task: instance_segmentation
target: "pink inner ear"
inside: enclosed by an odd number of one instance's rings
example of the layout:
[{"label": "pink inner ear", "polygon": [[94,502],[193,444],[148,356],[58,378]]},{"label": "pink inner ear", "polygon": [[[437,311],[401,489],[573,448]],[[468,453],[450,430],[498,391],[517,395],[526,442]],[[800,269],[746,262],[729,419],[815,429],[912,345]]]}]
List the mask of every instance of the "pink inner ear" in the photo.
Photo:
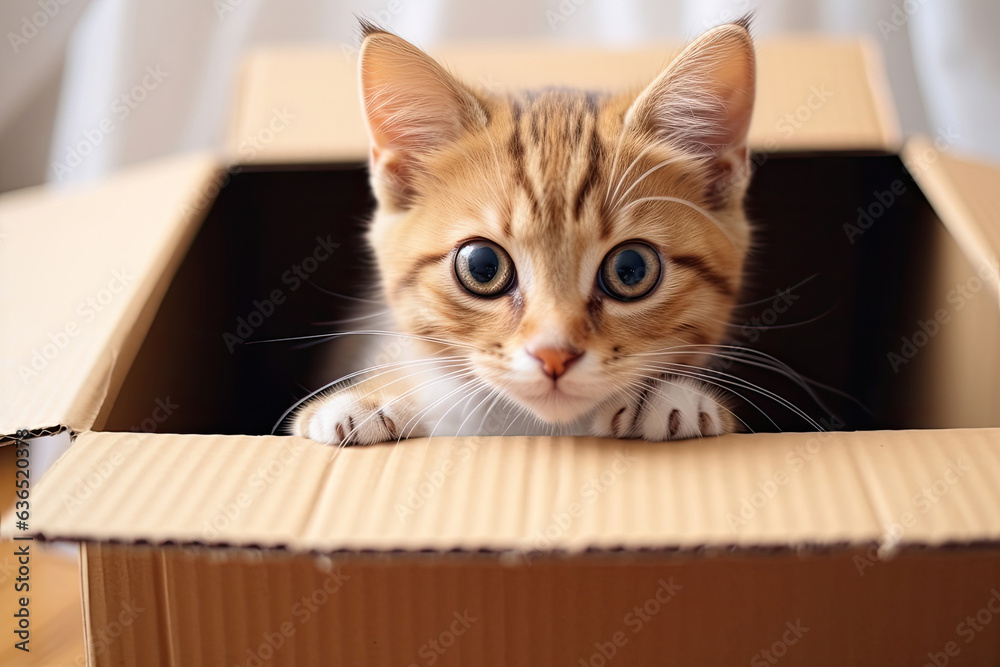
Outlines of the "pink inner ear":
[{"label": "pink inner ear", "polygon": [[478,108],[478,101],[456,80],[426,54],[395,35],[383,32],[376,32],[365,37],[360,54],[360,78],[365,116],[372,141],[373,182],[377,196],[383,205],[406,208],[415,196],[415,184],[425,156],[459,137]]},{"label": "pink inner ear", "polygon": [[407,159],[406,153],[432,148],[457,137],[463,126],[464,92],[459,83],[433,60],[418,49],[396,36],[386,33],[377,33],[365,39],[360,56],[361,83],[366,117],[373,141],[373,157],[376,161],[386,152],[404,153],[398,158]]},{"label": "pink inner ear", "polygon": [[730,24],[709,31],[687,47],[639,97],[629,115],[646,123],[661,140],[696,154],[721,155],[730,150],[730,160],[746,155],[745,144],[753,109],[755,84],[755,67],[752,43],[744,28]]}]

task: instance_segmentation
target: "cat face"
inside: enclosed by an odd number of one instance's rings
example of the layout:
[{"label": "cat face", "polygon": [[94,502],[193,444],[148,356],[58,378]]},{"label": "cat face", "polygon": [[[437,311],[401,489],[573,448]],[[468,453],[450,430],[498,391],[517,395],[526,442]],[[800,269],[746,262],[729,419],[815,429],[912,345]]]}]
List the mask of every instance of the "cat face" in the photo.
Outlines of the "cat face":
[{"label": "cat face", "polygon": [[745,26],[731,23],[708,32],[682,52],[650,86],[637,95],[606,96],[562,89],[499,97],[469,90],[418,49],[390,34],[368,27],[361,54],[361,80],[372,143],[372,181],[379,205],[368,237],[377,258],[385,297],[402,332],[423,337],[428,353],[464,354],[480,380],[548,423],[573,421],[617,393],[637,388],[657,361],[699,364],[705,345],[720,342],[738,290],[750,231],[741,207],[747,181],[746,135],[753,103],[754,65],[752,45]]}]

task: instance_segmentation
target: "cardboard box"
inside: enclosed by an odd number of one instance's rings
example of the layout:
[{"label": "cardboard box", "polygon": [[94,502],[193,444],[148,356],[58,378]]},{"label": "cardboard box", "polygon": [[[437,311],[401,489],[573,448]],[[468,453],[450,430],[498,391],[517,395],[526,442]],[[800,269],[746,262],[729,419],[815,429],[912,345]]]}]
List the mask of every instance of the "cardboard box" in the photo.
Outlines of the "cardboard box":
[{"label": "cardboard box", "polygon": [[[901,142],[875,50],[854,40],[788,39],[760,44],[758,105],[750,135],[757,169],[748,209],[764,231],[748,301],[758,303],[738,324],[742,342],[780,357],[801,373],[856,397],[870,412],[836,393],[820,392],[845,431],[813,432],[787,408],[757,395],[763,415],[748,407],[743,415],[764,432],[671,443],[555,438],[432,438],[338,452],[292,437],[266,435],[283,408],[302,395],[318,349],[242,343],[304,333],[305,322],[339,317],[345,302],[329,292],[354,293],[358,231],[371,202],[362,163],[367,152],[351,61],[339,52],[276,50],[251,56],[241,82],[228,165],[212,154],[183,156],[130,169],[96,188],[68,193],[40,189],[0,196],[4,362],[0,432],[71,430],[75,443],[32,493],[32,526],[40,539],[79,541],[89,665],[524,664],[996,664],[1000,659],[1000,317],[998,278],[1000,169],[953,157],[947,134]],[[454,48],[444,56],[468,79],[510,86],[545,82],[602,87],[641,82],[668,60],[666,50],[596,53],[515,48]],[[749,367],[738,372],[822,416],[807,392],[767,370]],[[295,282],[295,265],[310,276]]]}]

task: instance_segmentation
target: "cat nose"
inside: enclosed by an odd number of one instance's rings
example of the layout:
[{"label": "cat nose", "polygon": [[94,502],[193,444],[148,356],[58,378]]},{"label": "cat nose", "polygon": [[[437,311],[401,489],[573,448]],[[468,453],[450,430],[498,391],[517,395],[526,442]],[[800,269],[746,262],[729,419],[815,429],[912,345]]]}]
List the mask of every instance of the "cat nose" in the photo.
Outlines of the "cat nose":
[{"label": "cat nose", "polygon": [[543,372],[554,380],[566,372],[571,365],[583,355],[583,351],[561,348],[540,348],[533,351],[529,351],[529,354],[538,360],[542,365]]}]

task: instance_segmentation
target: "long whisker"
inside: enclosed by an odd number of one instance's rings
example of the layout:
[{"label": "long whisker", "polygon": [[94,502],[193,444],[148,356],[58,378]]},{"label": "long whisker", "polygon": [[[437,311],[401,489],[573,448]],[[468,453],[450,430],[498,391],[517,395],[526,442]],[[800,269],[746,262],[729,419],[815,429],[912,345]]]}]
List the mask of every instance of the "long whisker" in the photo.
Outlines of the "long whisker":
[{"label": "long whisker", "polygon": [[[710,372],[719,382],[737,384],[735,385],[760,394],[773,400],[803,419],[812,427],[818,431],[825,431],[823,427],[802,410],[786,399],[771,391],[736,376],[713,369],[706,369],[686,364],[680,364],[666,363],[658,369],[669,372],[684,373],[692,374],[696,379],[704,379],[703,373]],[[723,378],[717,378],[720,374]]]},{"label": "long whisker", "polygon": [[[765,411],[740,393],[730,388],[700,377],[695,377],[688,375],[689,378],[714,386],[720,390],[736,396],[759,411],[766,418],[778,429],[778,425],[767,415]],[[651,368],[649,370],[660,373],[658,376],[635,373],[628,373],[630,375],[649,380],[664,382],[683,389],[693,391],[690,387],[672,382],[662,376],[662,370]],[[753,432],[753,429],[733,411],[724,405],[717,403],[721,408],[725,410],[742,424],[748,431]],[[659,395],[668,400],[670,399],[664,394],[654,389]],[[713,397],[694,391],[705,398],[711,399]],[[642,389],[642,381],[636,381],[638,389]]]},{"label": "long whisker", "polygon": [[662,161],[653,167],[649,169],[633,182],[621,195],[616,197],[614,201],[609,208],[614,210],[625,199],[632,190],[636,187],[646,178],[654,172],[667,165],[682,159],[686,159],[686,156],[678,155],[677,155]]},{"label": "long whisker", "polygon": [[482,351],[481,349],[473,345],[441,338],[381,330],[360,330],[356,331],[336,332],[331,333],[253,341],[247,341],[246,345],[255,344],[285,342],[323,338],[331,339],[351,335],[377,335],[406,338],[456,347],[462,347]]},{"label": "long whisker", "polygon": [[704,208],[692,202],[681,198],[668,196],[647,196],[632,201],[623,206],[621,210],[623,212],[636,205],[647,202],[654,201],[659,201],[671,203],[676,203],[687,207],[693,210],[712,222],[735,248],[740,249],[731,234],[719,220]]},{"label": "long whisker", "polygon": [[316,284],[312,281],[305,281],[314,288],[325,294],[343,299],[367,303],[380,304],[384,304],[384,302],[378,299],[371,299],[348,295],[328,290]]},{"label": "long whisker", "polygon": [[[397,366],[404,367],[408,365],[414,366],[418,365],[464,359],[460,356],[447,357],[430,359],[406,360],[378,365],[352,372],[324,385],[297,401],[283,413],[271,430],[272,435],[276,432],[281,423],[293,412],[304,403],[322,392],[350,379],[373,371]],[[392,372],[394,369],[377,374],[372,378],[381,376],[386,372]]]},{"label": "long whisker", "polygon": [[[460,404],[460,402],[456,402],[441,415],[433,428],[429,431],[429,437],[433,438],[436,433],[437,429],[452,410]],[[483,380],[477,378],[477,382],[470,388],[470,396],[472,396],[481,389],[487,386]],[[465,386],[459,388],[459,390],[465,390]]]},{"label": "long whisker", "polygon": [[[463,382],[457,387],[436,399],[408,419],[400,429],[400,439],[411,436],[413,432],[419,425],[421,417],[429,412],[446,400],[455,394],[463,390],[472,383],[477,381],[482,382],[478,378],[472,377]],[[406,428],[413,421],[413,427],[406,433]],[[461,403],[461,401],[457,401],[452,407]]]},{"label": "long whisker", "polygon": [[[659,352],[645,353],[639,353],[634,356],[660,356],[666,354],[671,350],[690,349],[700,350],[701,354],[729,360],[770,370],[787,378],[804,390],[816,404],[830,416],[834,417],[833,412],[828,409],[822,401],[808,385],[818,387],[852,402],[869,415],[874,416],[868,408],[854,397],[836,388],[806,377],[800,374],[778,358],[758,350],[739,346],[720,344],[691,344],[667,348]],[[761,364],[754,362],[747,358],[757,354],[758,361],[770,362],[770,364]],[[718,349],[727,350],[726,354],[703,350],[701,348]]]},{"label": "long whisker", "polygon": [[[733,305],[734,309],[742,308],[765,303],[774,299],[776,295],[770,296],[751,302]],[[786,292],[790,292],[797,289],[820,275],[819,273],[815,273],[793,286],[787,288]]]},{"label": "long whisker", "polygon": [[[452,379],[468,372],[468,369],[459,369],[421,383],[397,396],[394,397],[389,401],[380,407],[382,410],[407,397],[427,387],[435,385]],[[339,447],[344,447],[346,443],[350,442],[351,438],[358,430],[362,426],[379,414],[379,411],[375,411],[355,425],[344,437]]]},{"label": "long whisker", "polygon": [[[496,396],[498,391],[495,389],[491,389],[486,395],[466,416],[457,429],[455,435],[459,435],[467,422],[481,407],[486,401]],[[485,415],[483,420],[485,422]],[[482,426],[481,422],[480,429]]]},{"label": "long whisker", "polygon": [[386,310],[380,311],[373,313],[335,320],[311,322],[311,324],[318,325],[335,325],[380,317],[392,311],[388,309]]},{"label": "long whisker", "polygon": [[774,329],[788,329],[813,323],[827,316],[838,307],[835,305],[824,312],[816,316],[803,321],[791,323],[768,325],[752,325],[740,323],[734,323],[706,317],[704,319],[723,324],[724,326],[736,329],[755,329],[763,331]]},{"label": "long whisker", "polygon": [[746,350],[746,352],[758,353],[763,356],[764,360],[748,358],[753,355],[742,356],[738,349],[728,354],[737,356],[733,357],[723,354],[711,354],[724,359],[729,358],[737,363],[757,367],[774,372],[790,380],[806,392],[829,417],[835,418],[834,414],[819,398],[811,389],[810,385],[846,399],[855,405],[871,417],[875,416],[873,412],[859,400],[846,392],[827,384],[803,376],[778,360],[774,364],[766,363],[769,356],[756,350]]},{"label": "long whisker", "polygon": [[358,400],[366,398],[372,394],[391,386],[399,382],[403,382],[409,378],[436,370],[455,369],[472,369],[472,363],[465,360],[450,362],[435,368],[419,370],[401,377],[393,379],[383,384],[379,384],[363,395]]},{"label": "long whisker", "polygon": [[[648,144],[638,154],[628,165],[615,182],[614,178],[614,171],[610,176],[608,184],[608,190],[605,197],[605,202],[608,203],[613,199],[618,200],[618,193],[625,179],[634,167],[651,148]],[[619,136],[612,163],[616,169],[619,163],[620,151],[623,143],[624,133]],[[614,181],[614,193],[611,193],[611,185]]]}]

